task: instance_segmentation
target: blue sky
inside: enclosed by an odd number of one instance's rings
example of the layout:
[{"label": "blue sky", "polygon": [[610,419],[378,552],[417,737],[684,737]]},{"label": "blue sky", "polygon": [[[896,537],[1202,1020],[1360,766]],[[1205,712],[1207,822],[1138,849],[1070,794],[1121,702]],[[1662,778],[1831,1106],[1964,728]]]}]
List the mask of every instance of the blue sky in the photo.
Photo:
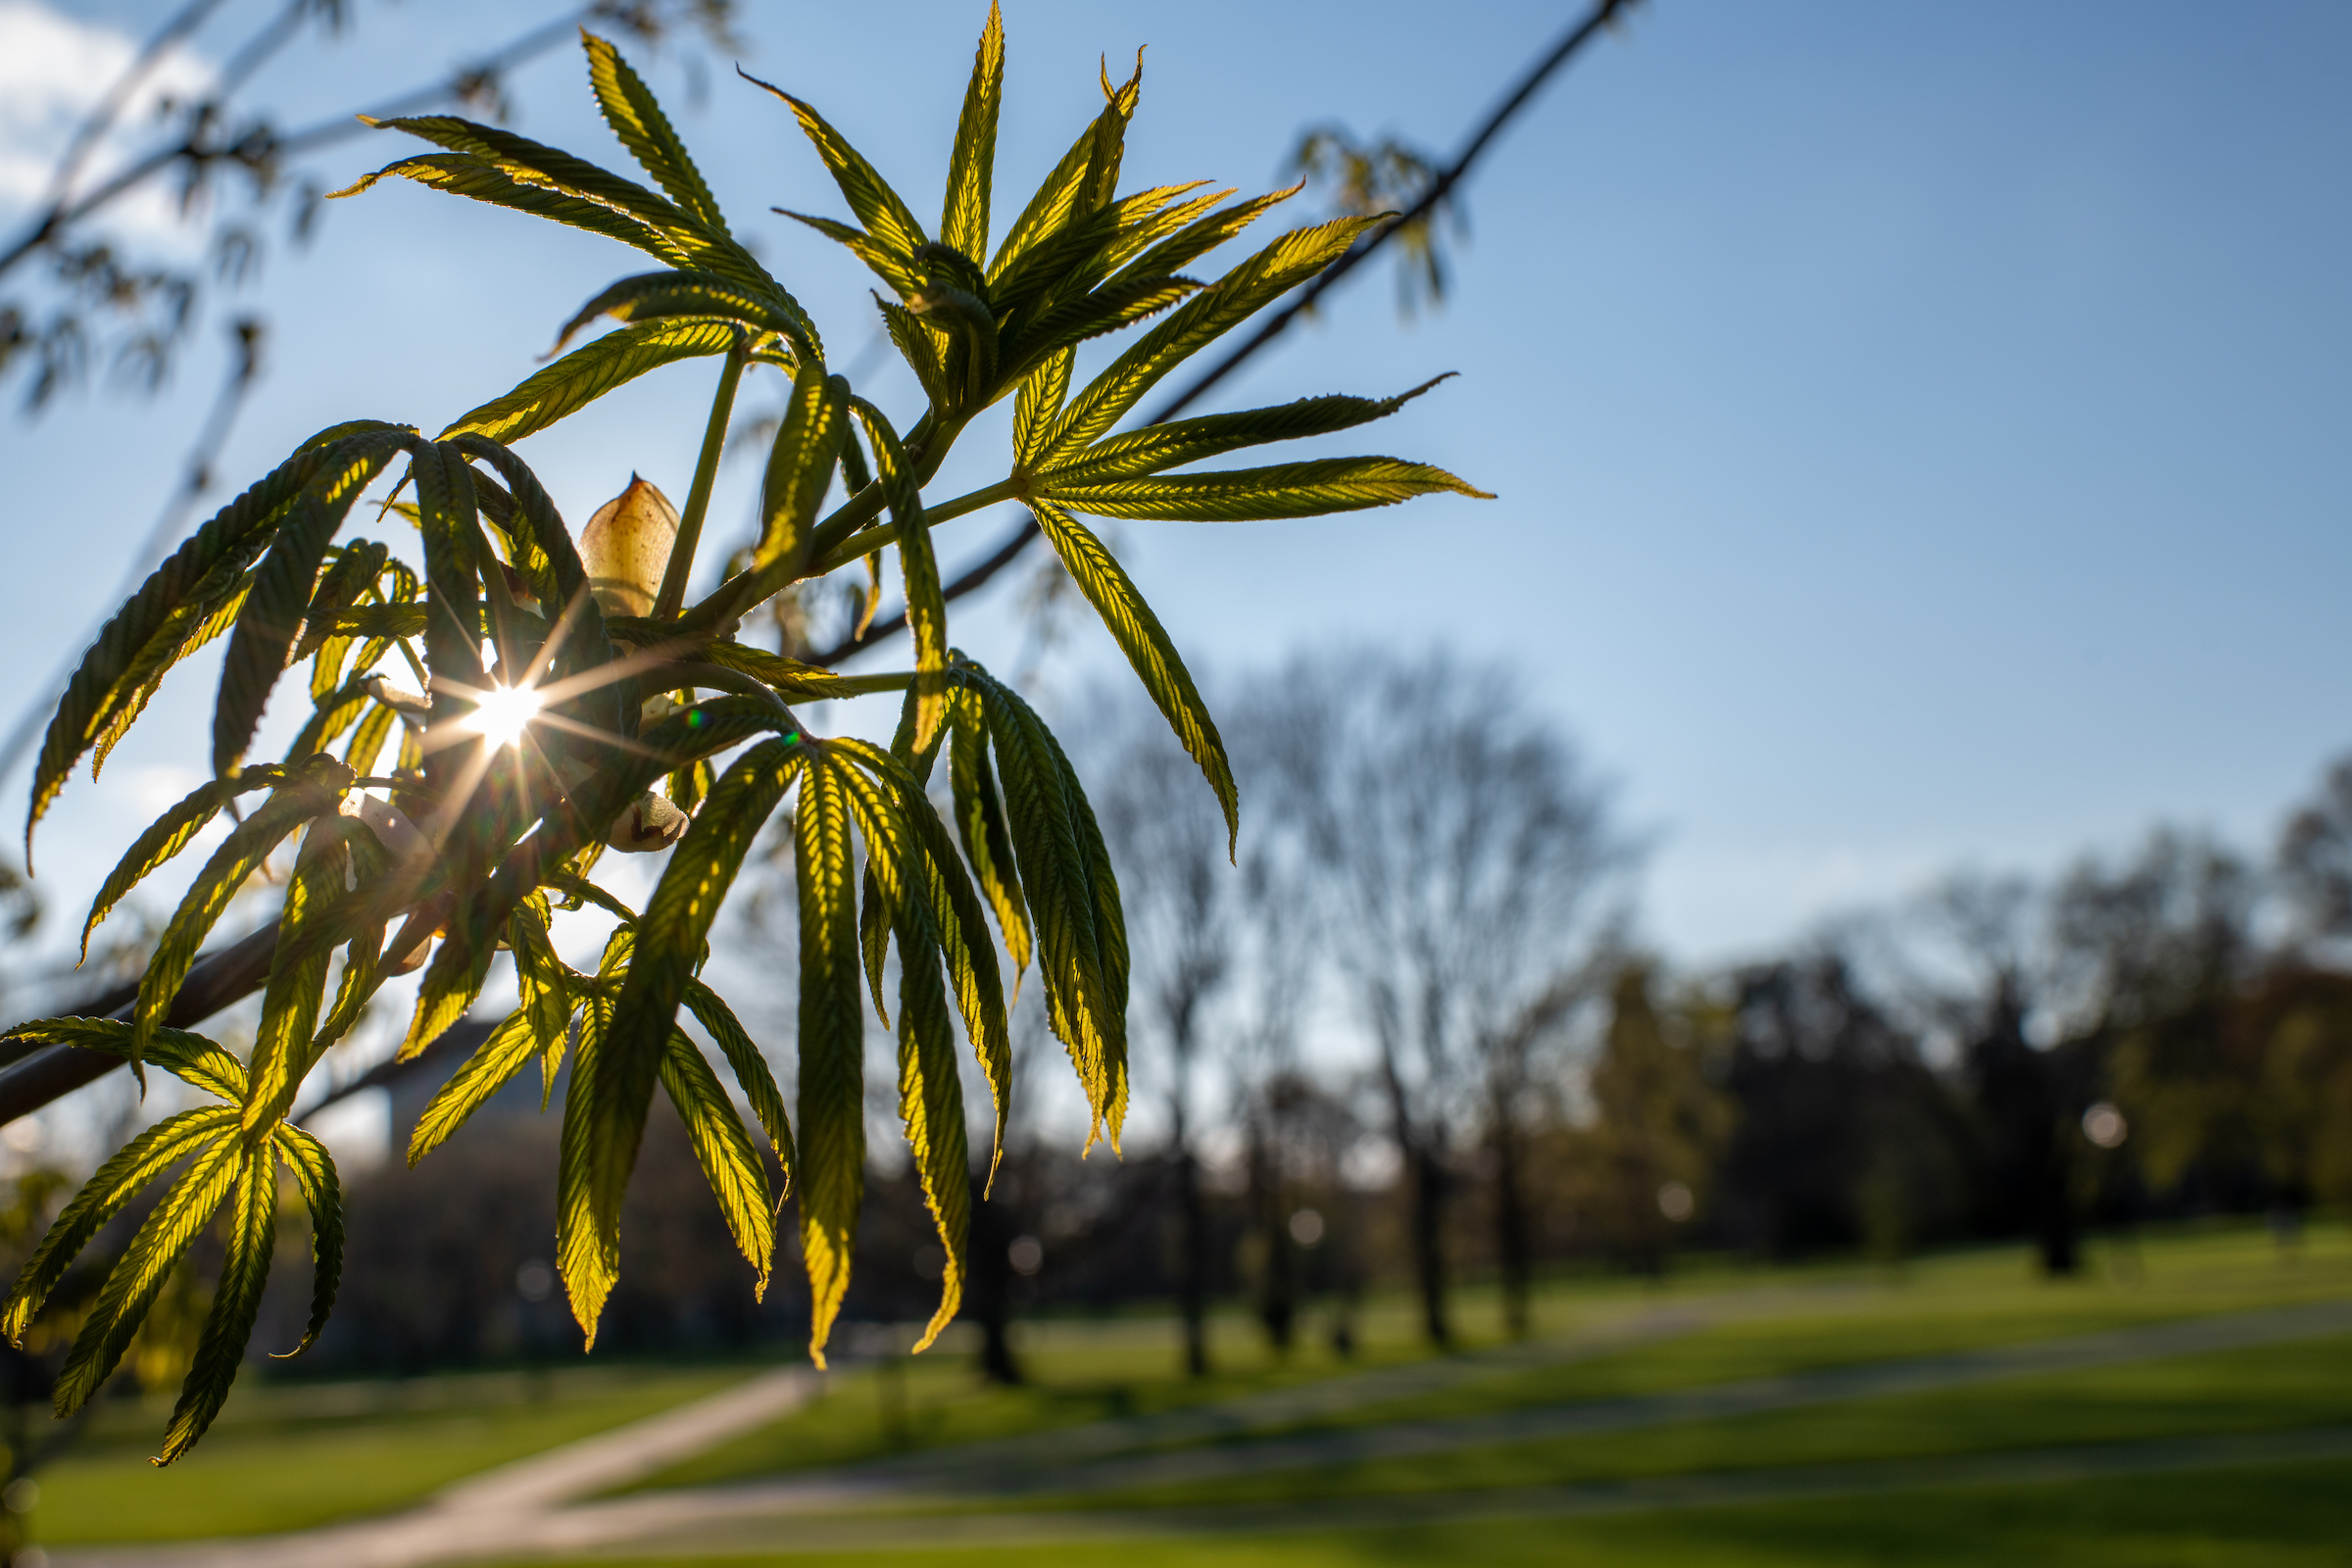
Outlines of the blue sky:
[{"label": "blue sky", "polygon": [[[1450,645],[1520,667],[1532,700],[1577,737],[1655,846],[1643,891],[1645,930],[1678,959],[1715,962],[1788,940],[1832,909],[1902,894],[1949,866],[2050,868],[2083,848],[2121,849],[2160,817],[2264,842],[2284,807],[2352,737],[2344,586],[2352,580],[2352,10],[2327,5],[1650,3],[1545,93],[1479,171],[1449,306],[1403,324],[1387,275],[1367,278],[1218,396],[1230,408],[1335,390],[1385,392],[1461,372],[1357,445],[1444,464],[1494,492],[1293,525],[1125,525],[1131,567],[1191,658],[1237,678],[1306,640]],[[1446,150],[1573,7],[1007,3],[1010,68],[997,188],[1007,211],[1097,106],[1096,59],[1150,44],[1129,184],[1200,177],[1262,189],[1304,124],[1331,119]],[[223,465],[241,486],[316,427],[363,414],[433,426],[525,375],[577,302],[642,262],[613,245],[410,188],[335,205],[312,250],[271,260],[272,368]],[[101,615],[211,392],[210,340],[159,402],[76,396],[38,422],[0,418],[14,589],[0,654],[27,681]],[[816,101],[919,209],[934,208],[980,5],[747,6],[748,68]],[[646,63],[725,204],[849,359],[869,335],[865,275],[847,256],[765,211],[841,205],[779,104],[718,73],[698,108],[676,54]],[[406,84],[543,14],[506,0],[360,0],[351,36],[290,56],[258,96],[299,122]],[[96,788],[77,780],[42,836],[42,883],[70,909],[151,811],[193,782],[211,695],[209,671],[185,679]],[[575,524],[638,469],[682,497],[711,379],[702,365],[653,377],[525,449]],[[616,162],[566,52],[516,78],[522,130]],[[1001,606],[959,614],[958,641],[1011,663],[1021,633]],[[47,131],[20,112],[1,117],[0,205]],[[93,4],[64,13],[87,36],[146,30],[160,7]],[[404,150],[389,134],[341,148],[324,169],[338,182]],[[1116,654],[1081,636],[1048,671],[1068,690]],[[950,567],[1004,525],[987,514],[940,530]],[[754,472],[730,467],[713,516],[743,517]],[[979,430],[957,461],[977,483],[1003,435]],[[6,0],[0,38],[55,13]],[[902,371],[871,383],[886,407],[911,401]]]}]

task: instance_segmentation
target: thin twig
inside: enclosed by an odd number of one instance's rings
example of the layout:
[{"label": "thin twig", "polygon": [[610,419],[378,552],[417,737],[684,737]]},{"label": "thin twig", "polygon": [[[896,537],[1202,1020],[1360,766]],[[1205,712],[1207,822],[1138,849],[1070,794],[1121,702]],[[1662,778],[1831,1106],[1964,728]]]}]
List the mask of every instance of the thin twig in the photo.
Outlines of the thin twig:
[{"label": "thin twig", "polygon": [[[212,486],[216,464],[259,375],[262,329],[260,321],[247,317],[232,326],[233,349],[229,370],[187,459],[183,482],[167,503],[109,604],[122,604],[139,587],[185,526],[194,506]],[[81,656],[76,651],[41,688],[0,744],[0,779],[11,772],[42,730],[48,715],[54,711]]]}]

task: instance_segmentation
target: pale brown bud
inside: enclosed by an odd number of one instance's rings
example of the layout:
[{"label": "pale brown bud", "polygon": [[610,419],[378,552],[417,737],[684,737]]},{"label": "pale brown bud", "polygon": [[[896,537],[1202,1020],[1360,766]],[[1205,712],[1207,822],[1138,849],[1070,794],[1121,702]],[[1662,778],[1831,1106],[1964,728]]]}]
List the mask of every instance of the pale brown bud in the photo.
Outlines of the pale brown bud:
[{"label": "pale brown bud", "polygon": [[607,842],[612,848],[626,853],[653,853],[673,845],[685,834],[691,819],[678,806],[657,794],[648,792],[639,796],[612,826]]},{"label": "pale brown bud", "polygon": [[580,553],[593,595],[606,615],[647,616],[652,612],[679,527],[679,514],[657,487],[633,474],[628,489],[597,511],[579,539]]}]

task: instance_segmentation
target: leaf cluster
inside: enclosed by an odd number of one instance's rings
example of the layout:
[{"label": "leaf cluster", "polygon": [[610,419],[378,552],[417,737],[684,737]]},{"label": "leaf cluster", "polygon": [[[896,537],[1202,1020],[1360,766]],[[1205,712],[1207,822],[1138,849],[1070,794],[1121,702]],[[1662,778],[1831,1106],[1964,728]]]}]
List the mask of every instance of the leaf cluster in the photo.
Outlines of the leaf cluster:
[{"label": "leaf cluster", "polygon": [[[1289,193],[1233,203],[1191,184],[1117,193],[1141,75],[1103,84],[1104,106],[991,247],[993,169],[1004,44],[993,7],[963,103],[934,231],[812,105],[773,87],[829,170],[854,220],[803,218],[874,270],[882,318],[926,397],[903,426],[828,368],[817,326],[739,239],[655,97],[609,41],[584,35],[592,93],[649,185],[502,128],[445,116],[383,122],[439,149],[396,161],[352,189],[399,178],[604,235],[661,264],[602,290],[564,323],[559,342],[606,317],[619,323],[427,438],[415,426],[363,420],[321,431],[202,526],[119,611],[75,672],[46,735],[31,792],[35,824],[83,755],[100,763],[178,662],[224,636],[210,779],[147,828],[106,881],[88,925],[250,795],[173,913],[126,1018],[43,1020],[15,1038],[88,1046],[174,1073],[220,1101],[142,1133],[77,1196],[5,1304],[6,1329],[20,1335],[65,1264],[141,1189],[166,1191],[112,1276],[61,1384],[61,1409],[86,1399],[114,1366],[164,1272],[217,1213],[230,1235],[226,1270],[163,1457],[184,1452],[220,1405],[251,1326],[283,1175],[313,1213],[319,1321],[331,1303],[339,1236],[332,1163],[287,1117],[307,1076],[391,975],[423,967],[402,1054],[416,1054],[474,1004],[504,951],[521,1001],[433,1098],[408,1152],[420,1159],[534,1061],[549,1104],[562,1074],[559,1268],[589,1343],[620,1266],[619,1213],[657,1086],[676,1105],[735,1241],[764,1291],[784,1196],[796,1196],[818,1361],[846,1289],[864,1170],[864,1006],[897,1032],[900,1113],[949,1264],[929,1342],[959,1304],[970,1197],[958,1030],[1004,1121],[1011,1079],[1002,956],[1038,971],[1049,1016],[1090,1103],[1090,1135],[1118,1141],[1127,1102],[1128,941],[1110,858],[1079,779],[1050,729],[1017,692],[953,648],[931,527],[998,500],[1025,503],[1237,826],[1239,803],[1223,742],[1170,637],[1083,514],[1217,521],[1312,515],[1472,487],[1441,469],[1380,456],[1200,472],[1202,460],[1385,418],[1409,398],[1336,397],[1121,430],[1137,401],[1179,365],[1345,252],[1369,219],[1289,231],[1208,282],[1187,270]],[[768,367],[792,383],[763,474],[761,537],[707,598],[643,616],[606,613],[570,526],[513,446],[639,375],[695,357],[722,358],[712,442],[742,375]],[[755,843],[772,819],[791,850],[799,906],[799,1073],[793,1115],[760,1047],[701,974],[718,917]],[[741,642],[746,614],[808,580],[868,566],[895,551],[912,633],[911,669],[846,678]],[[294,856],[251,1060],[170,1026],[172,1000],[232,895],[288,846]],[[1014,399],[1012,453],[1002,482],[941,502],[924,494],[954,442],[982,410]],[[884,690],[904,693],[891,746],[808,734],[791,703]],[[247,760],[265,710],[291,665],[308,661],[310,715],[281,760]],[[675,843],[642,912],[590,880],[601,853]],[[400,468],[376,511],[414,523],[422,569],[343,529],[366,494]],[[554,945],[555,914],[594,905],[615,921],[594,973],[568,967]],[[714,447],[679,524],[662,597],[692,568]],[[1084,385],[1072,385],[1082,343],[1151,323]],[[521,692],[531,711],[513,745],[487,719]],[[945,814],[929,793],[945,753]]]}]

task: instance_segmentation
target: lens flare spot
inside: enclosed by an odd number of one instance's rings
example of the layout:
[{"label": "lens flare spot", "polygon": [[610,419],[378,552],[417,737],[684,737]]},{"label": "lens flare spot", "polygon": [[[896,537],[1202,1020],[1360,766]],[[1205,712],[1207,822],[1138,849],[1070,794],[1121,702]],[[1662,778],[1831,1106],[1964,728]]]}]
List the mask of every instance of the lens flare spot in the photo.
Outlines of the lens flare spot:
[{"label": "lens flare spot", "polygon": [[468,722],[482,736],[496,746],[516,745],[543,705],[536,692],[528,688],[494,687],[479,698]]}]

